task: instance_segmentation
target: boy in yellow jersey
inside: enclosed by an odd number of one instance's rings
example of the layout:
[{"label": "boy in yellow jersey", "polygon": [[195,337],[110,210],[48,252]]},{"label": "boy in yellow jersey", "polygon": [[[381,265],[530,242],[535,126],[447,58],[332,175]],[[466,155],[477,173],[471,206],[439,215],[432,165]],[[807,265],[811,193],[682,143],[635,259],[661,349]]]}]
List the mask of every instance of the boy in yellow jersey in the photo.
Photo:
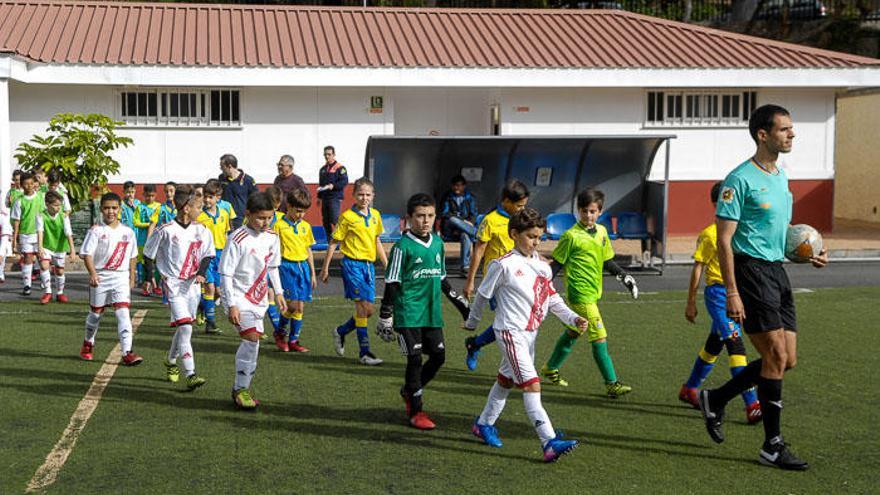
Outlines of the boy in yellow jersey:
[{"label": "boy in yellow jersey", "polygon": [[[514,179],[508,182],[501,191],[501,204],[485,216],[478,226],[477,235],[477,241],[463,293],[466,298],[470,299],[474,292],[474,286],[477,270],[482,260],[482,270],[485,275],[489,263],[505,254],[513,248],[514,243],[508,232],[508,226],[511,216],[525,208],[530,194],[524,183]],[[479,335],[475,337],[469,337],[465,340],[467,368],[472,371],[476,369],[480,348],[495,341],[495,331],[491,325]],[[490,308],[494,310],[494,299],[490,304]]]},{"label": "boy in yellow jersey", "polygon": [[585,333],[591,345],[593,357],[605,382],[607,397],[615,398],[633,391],[630,386],[622,384],[618,379],[608,350],[607,335],[597,304],[602,295],[603,283],[603,273],[606,269],[629,290],[634,299],[638,297],[638,288],[634,278],[623,271],[614,261],[614,253],[606,228],[597,222],[604,206],[604,193],[596,189],[588,188],[577,195],[578,222],[564,233],[552,254],[551,268],[554,275],[564,267],[568,303],[575,312],[587,319],[589,324],[586,328],[575,328],[570,326],[561,334],[547,363],[541,368],[541,374],[555,385],[567,386],[567,382],[561,378],[559,370],[578,338]]},{"label": "boy in yellow jersey", "polygon": [[[272,203],[274,209],[272,218],[270,219],[269,230],[273,229],[277,222],[286,214],[281,210],[282,206],[282,198],[283,194],[280,188],[274,186],[270,186],[263,190]],[[274,303],[275,297],[275,292],[274,287],[269,285],[269,304],[266,313],[269,317],[276,335],[280,332],[286,333],[282,324],[282,315]],[[262,338],[266,337],[265,333]]]},{"label": "boy in yellow jersey", "polygon": [[340,356],[344,355],[344,341],[347,334],[356,330],[360,348],[359,363],[370,366],[379,365],[383,362],[370,351],[367,321],[374,311],[375,287],[375,277],[374,264],[377,254],[385,269],[388,264],[387,256],[379,238],[384,229],[379,211],[371,207],[374,195],[374,185],[368,178],[362,177],[355,182],[354,189],[355,204],[340,215],[332,235],[321,273],[321,280],[326,283],[329,276],[329,267],[333,256],[338,246],[343,255],[342,263],[342,275],[346,298],[355,302],[355,315],[340,326],[332,330],[336,353]]},{"label": "boy in yellow jersey", "polygon": [[218,185],[207,184],[204,188],[203,197],[203,210],[195,220],[205,226],[212,235],[215,249],[215,255],[208,268],[201,302],[205,318],[205,334],[217,334],[221,333],[216,324],[216,297],[220,283],[218,269],[221,256],[226,244],[228,234],[231,229],[231,219],[227,211],[218,207],[216,198],[221,191]]},{"label": "boy in yellow jersey", "polygon": [[[301,345],[299,341],[305,302],[312,302],[312,291],[316,288],[317,280],[311,247],[315,242],[310,224],[303,219],[306,211],[311,205],[310,195],[306,189],[295,189],[287,194],[287,213],[275,222],[274,229],[280,238],[282,261],[279,269],[283,293],[287,304],[287,311],[280,315],[280,322],[275,332],[275,343],[282,352],[309,352],[309,349]],[[288,323],[290,326],[289,335],[287,329]]]},{"label": "boy in yellow jersey", "polygon": [[[712,322],[709,336],[694,363],[690,376],[679,392],[679,399],[699,409],[698,398],[698,389],[712,370],[719,354],[726,347],[728,354],[728,362],[731,375],[736,377],[748,364],[746,352],[739,325],[726,315],[726,291],[721,273],[717,250],[717,231],[714,222],[700,232],[698,238],[690,280],[685,317],[692,324],[696,323],[697,312],[696,297],[702,275],[705,271],[706,286],[704,290],[704,301]],[[754,424],[761,420],[762,413],[755,389],[749,388],[741,394],[746,406],[747,423]],[[711,190],[711,200],[715,211],[722,183],[718,181]]]}]

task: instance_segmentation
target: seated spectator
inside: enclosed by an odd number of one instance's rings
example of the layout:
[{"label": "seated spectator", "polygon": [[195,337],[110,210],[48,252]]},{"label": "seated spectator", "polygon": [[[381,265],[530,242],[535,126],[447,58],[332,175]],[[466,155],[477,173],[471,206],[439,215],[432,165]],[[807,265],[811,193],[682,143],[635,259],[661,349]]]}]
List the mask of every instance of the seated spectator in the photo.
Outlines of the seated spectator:
[{"label": "seated spectator", "polygon": [[451,189],[443,195],[440,206],[441,228],[443,239],[450,241],[459,241],[461,246],[461,269],[465,274],[469,270],[471,250],[476,234],[477,229],[476,224],[477,208],[475,200],[468,190],[466,179],[461,175],[457,175],[451,179]]}]

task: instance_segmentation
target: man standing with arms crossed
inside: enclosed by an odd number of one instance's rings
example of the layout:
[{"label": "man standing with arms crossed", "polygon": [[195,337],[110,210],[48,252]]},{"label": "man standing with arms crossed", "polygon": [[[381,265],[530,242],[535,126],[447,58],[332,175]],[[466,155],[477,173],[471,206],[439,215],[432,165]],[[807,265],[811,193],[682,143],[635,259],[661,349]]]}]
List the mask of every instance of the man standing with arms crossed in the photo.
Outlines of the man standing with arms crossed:
[{"label": "man standing with arms crossed", "polygon": [[319,171],[319,185],[317,189],[318,197],[321,203],[322,224],[329,239],[339,217],[345,188],[348,183],[347,169],[335,160],[335,147],[326,145],[323,151],[325,163]]},{"label": "man standing with arms crossed", "polygon": [[[780,433],[783,375],[796,364],[797,327],[794,302],[790,282],[783,267],[786,234],[792,215],[792,197],[785,172],[777,166],[778,154],[791,152],[794,135],[790,113],[777,105],[764,105],[754,111],[749,120],[749,131],[757,146],[754,156],[737,167],[724,180],[716,212],[719,260],[727,295],[727,315],[740,324],[761,356],[719,388],[699,391],[698,401],[710,436],[717,444],[724,441],[722,426],[725,404],[754,384],[758,386],[758,396],[763,411],[765,439],[758,458],[762,464],[788,470],[805,470],[810,466],[789,451]],[[815,267],[822,268],[827,264],[827,256],[824,250],[811,260]]]}]

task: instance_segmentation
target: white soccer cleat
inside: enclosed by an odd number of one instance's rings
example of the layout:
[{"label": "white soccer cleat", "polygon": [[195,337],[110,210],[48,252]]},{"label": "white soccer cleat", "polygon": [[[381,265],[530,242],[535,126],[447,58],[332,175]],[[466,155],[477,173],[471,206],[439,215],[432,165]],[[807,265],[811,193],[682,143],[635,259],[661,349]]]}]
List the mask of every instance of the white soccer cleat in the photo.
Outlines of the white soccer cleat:
[{"label": "white soccer cleat", "polygon": [[344,336],[340,335],[337,328],[333,328],[331,331],[333,338],[334,345],[335,351],[338,356],[344,356],[345,349],[344,348]]},{"label": "white soccer cleat", "polygon": [[371,353],[367,353],[359,358],[359,362],[364,365],[369,366],[376,366],[381,365],[384,361]]}]

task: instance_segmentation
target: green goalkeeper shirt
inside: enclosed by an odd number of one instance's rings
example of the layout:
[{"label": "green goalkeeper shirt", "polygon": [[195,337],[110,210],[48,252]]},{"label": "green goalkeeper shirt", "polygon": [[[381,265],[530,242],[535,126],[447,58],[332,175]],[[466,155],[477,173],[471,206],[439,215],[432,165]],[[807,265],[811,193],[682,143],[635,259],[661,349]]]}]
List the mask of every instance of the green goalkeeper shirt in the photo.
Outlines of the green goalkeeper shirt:
[{"label": "green goalkeeper shirt", "polygon": [[568,299],[570,304],[594,303],[601,299],[604,263],[615,256],[605,227],[599,224],[595,224],[595,231],[591,232],[579,222],[563,234],[552,254],[553,259],[563,265],[565,270],[565,277]]},{"label": "green goalkeeper shirt", "polygon": [[426,243],[408,231],[392,248],[389,257],[389,265],[386,276],[386,283],[400,282],[400,288],[394,300],[394,327],[401,328],[432,327],[439,328],[443,327],[442,312],[441,283],[446,275],[443,241],[433,232]]}]

